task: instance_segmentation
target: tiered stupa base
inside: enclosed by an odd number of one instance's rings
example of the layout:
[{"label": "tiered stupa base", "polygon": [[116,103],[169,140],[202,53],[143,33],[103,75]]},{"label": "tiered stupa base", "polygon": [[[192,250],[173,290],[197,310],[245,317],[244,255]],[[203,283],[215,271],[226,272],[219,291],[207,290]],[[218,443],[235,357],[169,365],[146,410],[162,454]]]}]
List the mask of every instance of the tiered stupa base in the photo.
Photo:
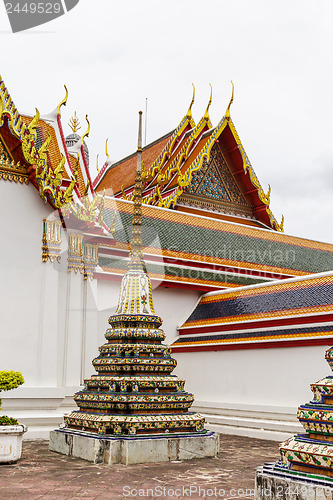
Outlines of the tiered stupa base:
[{"label": "tiered stupa base", "polygon": [[70,456],[83,459],[93,463],[118,464],[128,465],[142,463],[152,463],[201,458],[217,457],[219,450],[219,436],[213,432],[205,431],[201,433],[189,434],[174,433],[170,435],[160,434],[136,436],[123,436],[119,437],[95,434],[83,431],[77,431],[66,428],[50,432],[50,450]]},{"label": "tiered stupa base", "polygon": [[143,270],[128,270],[122,281],[120,299],[116,313],[109,318],[110,328],[105,332],[106,343],[99,348],[99,356],[92,361],[97,373],[85,380],[84,388],[75,394],[74,398],[79,408],[64,417],[64,427],[50,433],[50,450],[96,463],[115,464],[127,464],[161,462],[216,457],[219,451],[219,435],[204,429],[205,418],[197,413],[188,411],[194,399],[193,394],[184,391],[185,380],[171,374],[177,363],[171,356],[171,349],[162,343],[166,336],[161,328],[162,319],[154,314],[149,278]]},{"label": "tiered stupa base", "polygon": [[[256,475],[256,500],[286,498],[293,498],[293,500],[322,499],[328,499],[332,500],[333,496],[333,376],[329,375],[310,386],[314,396],[313,400],[306,404],[299,407],[297,415],[306,432],[292,437],[288,439],[280,445],[281,460],[274,464],[266,464],[258,469]],[[325,357],[333,370],[333,347],[326,351]]]}]

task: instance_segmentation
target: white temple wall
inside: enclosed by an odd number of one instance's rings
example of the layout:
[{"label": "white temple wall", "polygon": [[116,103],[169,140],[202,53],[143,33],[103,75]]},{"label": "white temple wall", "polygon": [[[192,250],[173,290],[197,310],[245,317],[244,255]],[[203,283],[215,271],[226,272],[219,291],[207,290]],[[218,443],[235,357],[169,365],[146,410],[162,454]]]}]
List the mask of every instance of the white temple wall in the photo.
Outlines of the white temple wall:
[{"label": "white temple wall", "polygon": [[289,434],[303,430],[296,418],[297,407],[311,400],[312,396],[310,385],[331,372],[324,358],[326,346],[309,346],[307,347],[297,347],[262,349],[252,349],[179,353],[175,355],[178,363],[175,373],[186,379],[186,390],[195,394],[194,407],[206,416],[210,428],[219,432],[241,434],[279,440]]},{"label": "white temple wall", "polygon": [[0,222],[1,231],[0,262],[1,284],[0,290],[1,330],[0,369],[10,369],[22,371],[26,380],[26,386],[34,386],[38,384],[43,384],[43,377],[49,378],[40,362],[44,351],[48,349],[47,344],[43,343],[43,329],[48,328],[54,331],[54,324],[45,324],[46,315],[53,306],[49,302],[50,294],[45,295],[45,284],[49,279],[42,265],[41,251],[42,241],[42,219],[51,213],[49,206],[44,205],[42,201],[36,194],[35,188],[31,185],[23,185],[12,182],[0,180],[0,195],[1,199]]},{"label": "white temple wall", "polygon": [[[165,342],[169,344],[177,337],[177,327],[185,321],[189,315],[197,301],[202,294],[200,292],[188,289],[179,289],[159,286],[153,290],[153,301],[156,314],[160,316],[163,320],[162,328],[166,334],[166,338]],[[104,337],[105,330],[109,327],[108,322],[108,317],[115,312],[118,302],[118,298],[120,286],[120,281],[100,280],[98,283],[98,299],[99,309],[98,314],[99,318],[98,323],[99,332],[98,336],[101,340],[99,345],[105,342]]]},{"label": "white temple wall", "polygon": [[[62,421],[63,414],[73,408],[73,394],[78,390],[84,379],[94,373],[92,359],[98,355],[98,347],[105,342],[104,334],[108,326],[108,317],[116,310],[120,281],[84,280],[82,274],[67,271],[67,233],[62,231],[62,252],[61,263],[42,262],[42,220],[53,215],[49,205],[44,205],[33,186],[0,180],[1,209],[0,214],[1,233],[0,260],[1,285],[0,290],[1,332],[0,370],[20,370],[25,378],[25,384],[16,390],[1,394],[3,401],[3,412],[19,419],[30,427],[27,437],[48,437],[48,432]],[[252,435],[277,439],[283,438],[283,432],[294,433],[299,429],[295,414],[297,406],[311,400],[310,384],[331,372],[324,358],[326,346],[311,346],[268,349],[254,349],[181,353],[175,354],[178,364],[175,372],[186,379],[186,390],[195,394],[195,406],[206,415],[210,427],[222,432]],[[177,328],[188,316],[201,294],[192,290],[160,287],[152,291],[156,314],[162,317],[167,343],[171,343],[177,335]]]}]

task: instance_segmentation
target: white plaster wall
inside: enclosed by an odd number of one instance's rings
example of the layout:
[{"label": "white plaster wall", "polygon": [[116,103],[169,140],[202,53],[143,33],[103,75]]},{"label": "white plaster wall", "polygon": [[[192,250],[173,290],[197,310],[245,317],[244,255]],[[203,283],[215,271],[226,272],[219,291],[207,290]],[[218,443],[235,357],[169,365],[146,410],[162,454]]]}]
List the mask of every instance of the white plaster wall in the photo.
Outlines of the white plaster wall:
[{"label": "white plaster wall", "polygon": [[[155,312],[163,319],[163,323],[162,328],[166,335],[165,343],[169,344],[178,336],[177,327],[186,320],[200,296],[199,292],[187,289],[178,289],[159,286],[153,290],[153,300]],[[120,282],[105,280],[98,281],[98,300],[99,332],[98,336],[104,343],[103,336],[105,331],[109,326],[108,322],[108,317],[115,312],[117,305],[120,286]]]},{"label": "white plaster wall", "polygon": [[[48,430],[61,422],[63,413],[73,404],[71,398],[85,377],[95,373],[90,361],[98,354],[98,347],[105,342],[104,333],[109,326],[107,320],[117,306],[120,281],[83,281],[82,274],[67,273],[67,235],[63,230],[63,250],[61,264],[42,263],[42,219],[52,213],[51,207],[43,203],[34,187],[7,182],[0,180],[0,220],[1,234],[0,257],[0,299],[1,327],[0,370],[9,369],[22,371],[27,382],[17,390],[2,394],[5,412],[19,418],[35,430],[29,437],[47,437]],[[238,409],[242,411],[283,412],[287,408],[295,411],[297,406],[312,399],[309,385],[331,372],[324,359],[325,346],[284,348],[181,353],[175,354],[178,364],[175,373],[187,379],[186,390],[194,393],[197,405]],[[162,317],[167,343],[171,343],[177,335],[177,327],[188,317],[200,294],[191,290],[159,287],[152,292],[156,313]]]},{"label": "white plaster wall", "polygon": [[330,369],[324,358],[326,346],[311,346],[307,347],[297,347],[266,349],[250,349],[240,350],[179,353],[174,356],[178,362],[175,373],[187,380],[186,390],[194,393],[197,406],[202,402],[222,403],[230,407],[246,405],[257,407],[276,407],[276,409],[288,407],[296,408],[299,404],[307,403],[313,397],[309,385],[330,373]]},{"label": "white plaster wall", "polygon": [[[23,371],[26,382],[26,386],[47,385],[54,380],[53,365],[53,356],[49,361],[49,370],[41,361],[44,357],[52,352],[52,346],[47,343],[43,342],[43,330],[48,328],[50,337],[56,334],[56,313],[54,309],[53,296],[45,292],[50,286],[53,290],[54,280],[42,264],[41,252],[43,227],[41,221],[51,213],[50,207],[44,204],[32,185],[23,185],[12,182],[0,180],[0,222],[1,234],[0,257],[0,300],[1,320],[0,333],[1,339],[0,362],[0,369],[10,369]],[[50,321],[50,313],[55,319],[55,323]]]}]

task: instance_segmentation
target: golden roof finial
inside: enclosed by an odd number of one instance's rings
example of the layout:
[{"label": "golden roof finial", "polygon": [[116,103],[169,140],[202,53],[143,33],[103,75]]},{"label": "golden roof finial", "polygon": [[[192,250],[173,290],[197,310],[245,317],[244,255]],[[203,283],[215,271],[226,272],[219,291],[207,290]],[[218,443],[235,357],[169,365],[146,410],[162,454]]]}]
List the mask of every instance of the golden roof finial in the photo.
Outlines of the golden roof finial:
[{"label": "golden roof finial", "polygon": [[208,123],[209,119],[209,115],[208,111],[212,101],[212,86],[213,85],[209,84],[211,88],[210,99],[208,104],[204,115],[204,118]]},{"label": "golden roof finial", "polygon": [[226,120],[230,120],[230,109],[232,102],[233,104],[234,94],[234,85],[232,81],[231,80],[232,88],[232,95],[226,111],[225,116]]},{"label": "golden roof finial", "polygon": [[277,231],[280,232],[284,232],[284,219],[285,221],[284,215],[282,215],[282,219],[280,224],[278,225],[277,226]]},{"label": "golden roof finial", "polygon": [[98,163],[99,154],[97,154],[96,164],[96,168],[99,173],[100,171]]},{"label": "golden roof finial", "polygon": [[85,197],[88,196],[89,189],[90,185],[90,181],[88,179],[87,184],[87,186],[86,184],[84,195]]},{"label": "golden roof finial", "polygon": [[31,133],[37,126],[38,122],[40,118],[40,114],[38,109],[36,107],[36,113],[34,117],[28,126],[28,131]]},{"label": "golden roof finial", "polygon": [[78,117],[77,119],[76,110],[73,117],[72,116],[69,123],[68,124],[71,129],[72,129],[73,133],[75,133],[81,128],[80,123]]},{"label": "golden roof finial", "polygon": [[108,143],[108,139],[106,139],[105,149],[107,158],[109,159],[108,148],[107,147]]},{"label": "golden roof finial", "polygon": [[60,110],[63,105],[66,106],[68,97],[68,90],[65,84],[64,86],[66,93],[66,94],[63,100],[59,103],[58,108],[58,115],[61,116],[61,114]]},{"label": "golden roof finial", "polygon": [[193,95],[192,100],[189,107],[188,111],[186,115],[186,118],[190,121],[192,118],[192,107],[194,103],[195,97],[195,87],[193,83],[192,82],[193,90]]},{"label": "golden roof finial", "polygon": [[81,145],[83,145],[84,139],[84,138],[89,136],[90,128],[90,123],[88,119],[88,115],[86,115],[86,119],[88,126],[87,130],[83,135],[81,138]]}]

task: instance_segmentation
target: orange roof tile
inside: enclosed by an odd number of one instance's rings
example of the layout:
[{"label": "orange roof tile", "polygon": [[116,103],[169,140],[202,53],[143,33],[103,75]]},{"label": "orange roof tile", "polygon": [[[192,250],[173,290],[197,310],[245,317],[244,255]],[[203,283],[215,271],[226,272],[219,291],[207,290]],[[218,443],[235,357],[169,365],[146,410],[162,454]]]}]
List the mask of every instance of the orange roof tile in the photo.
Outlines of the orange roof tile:
[{"label": "orange roof tile", "polygon": [[[130,156],[111,166],[106,172],[102,179],[96,187],[96,191],[100,192],[101,191],[106,190],[106,194],[110,195],[114,193],[118,193],[123,185],[125,189],[134,184],[136,165],[136,152]],[[150,168],[156,158],[161,152],[167,143],[173,132],[171,132],[153,143],[143,148],[142,158],[144,162],[144,166],[147,171]]]}]

